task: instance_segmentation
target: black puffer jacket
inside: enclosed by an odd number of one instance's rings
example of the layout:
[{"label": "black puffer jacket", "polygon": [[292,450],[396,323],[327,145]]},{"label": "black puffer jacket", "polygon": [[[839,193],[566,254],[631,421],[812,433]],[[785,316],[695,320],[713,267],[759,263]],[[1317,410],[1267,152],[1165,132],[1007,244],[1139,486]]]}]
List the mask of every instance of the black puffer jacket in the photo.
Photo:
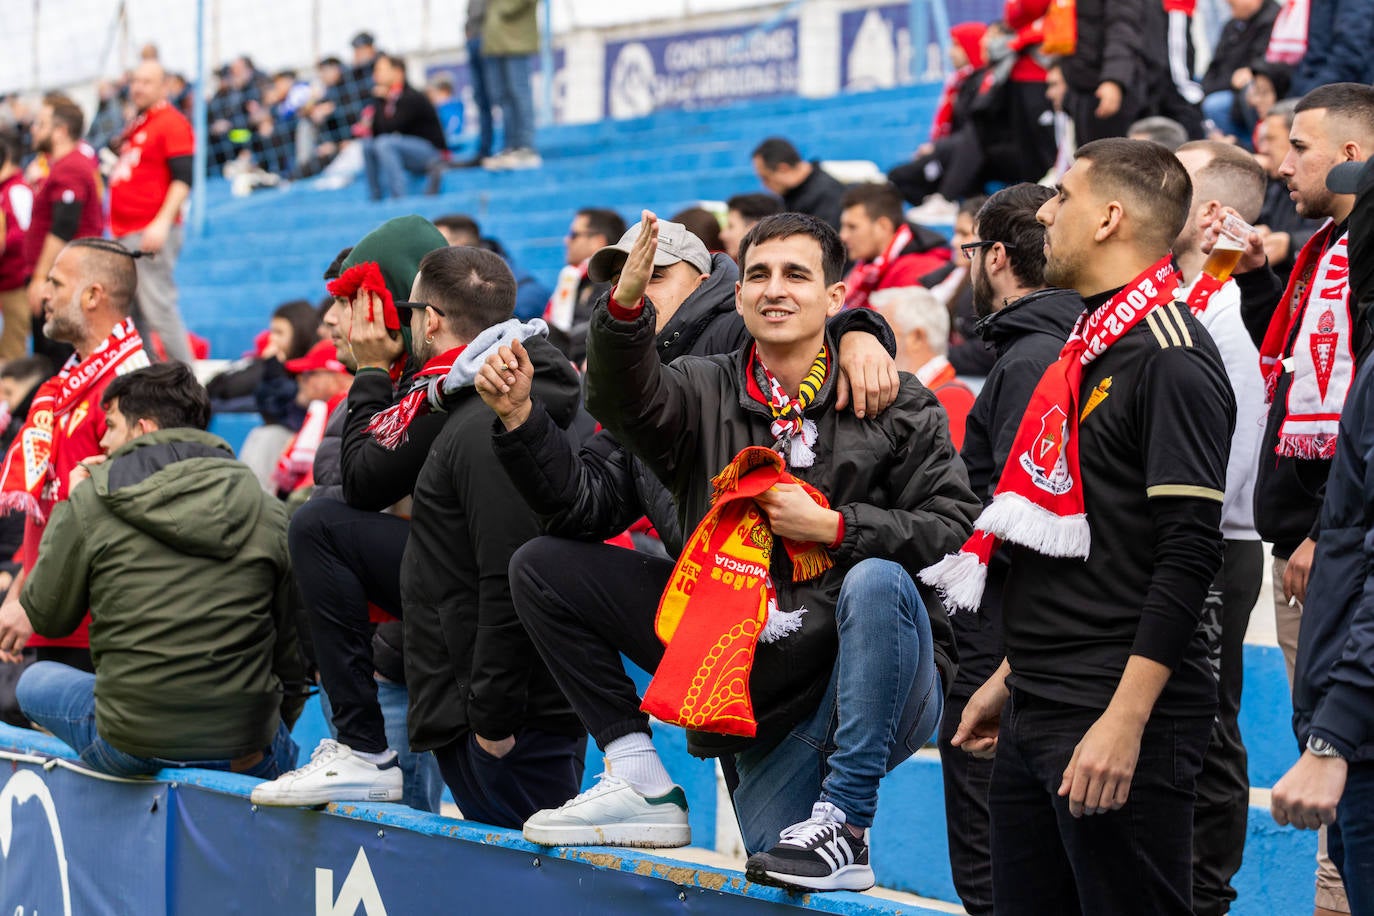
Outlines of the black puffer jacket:
[{"label": "black puffer jacket", "polygon": [[[431,750],[453,742],[469,729],[486,738],[502,739],[528,726],[562,734],[582,735],[583,727],[546,668],[516,616],[510,593],[508,570],[511,554],[539,533],[537,518],[524,504],[491,448],[491,413],[471,386],[448,395],[442,428],[434,439],[415,485],[410,533],[401,566],[406,682],[409,689],[408,727],[413,750]],[[534,390],[562,427],[571,423],[581,397],[576,372],[558,350],[544,338],[531,338],[525,344],[535,369]]]},{"label": "black puffer jacket", "polygon": [[1201,80],[1202,89],[1207,93],[1230,90],[1233,72],[1243,68],[1253,68],[1263,64],[1275,20],[1280,10],[1280,4],[1271,0],[1264,0],[1259,9],[1249,19],[1231,18],[1223,26],[1210,63]]},{"label": "black puffer jacket", "polygon": [[[1150,74],[1164,65],[1159,62],[1151,62],[1145,51],[1146,36],[1163,32],[1163,8],[1158,0],[1078,0],[1076,7],[1077,42],[1075,52],[1062,60],[1062,71],[1068,85],[1079,93],[1091,95],[1102,81],[1113,81],[1129,92],[1148,83]],[[1159,61],[1163,61],[1163,54],[1155,54]]]},{"label": "black puffer jacket", "polygon": [[[974,494],[985,504],[990,503],[1029,399],[1045,370],[1057,358],[1084,304],[1077,292],[1059,289],[1035,291],[980,321],[975,329],[995,350],[997,358],[967,418],[964,444],[961,453]],[[989,565],[988,581],[978,613],[951,615],[959,651],[959,670],[951,693],[967,698],[992,675],[1002,660],[1001,592],[1008,566],[1005,556],[999,552]]]},{"label": "black puffer jacket", "polygon": [[[979,508],[948,435],[946,417],[934,395],[907,375],[896,402],[875,419],[862,419],[834,409],[836,373],[832,372],[806,415],[818,428],[815,465],[792,472],[824,493],[845,522],[841,544],[830,552],[836,566],[815,580],[793,584],[782,542],[771,560],[780,608],[809,608],[798,631],[774,643],[759,645],[749,684],[762,745],[775,742],[816,707],[827,684],[836,653],[835,606],[845,573],[863,558],[876,557],[899,561],[915,579],[919,570],[957,548],[968,535]],[[668,485],[677,503],[681,531],[692,531],[710,508],[711,477],[747,446],[772,445],[771,412],[747,392],[749,348],[712,358],[684,357],[665,367],[654,353],[654,314],[650,305],[633,321],[619,321],[604,307],[594,314],[589,335],[588,409]],[[951,681],[956,653],[948,620],[937,604],[929,611],[937,664],[947,686]],[[689,731],[689,750],[700,756],[718,756],[748,747],[750,740]]]}]

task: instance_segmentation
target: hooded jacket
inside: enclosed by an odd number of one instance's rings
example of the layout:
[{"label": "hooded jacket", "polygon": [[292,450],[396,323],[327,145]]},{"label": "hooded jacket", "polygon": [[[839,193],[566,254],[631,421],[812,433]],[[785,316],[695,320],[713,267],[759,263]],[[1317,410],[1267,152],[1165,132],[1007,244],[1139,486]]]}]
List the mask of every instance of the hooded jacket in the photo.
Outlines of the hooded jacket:
[{"label": "hooded jacket", "polygon": [[[920,285],[928,288],[934,286],[949,274],[951,257],[950,242],[941,234],[918,224],[907,222],[907,226],[913,237],[886,266],[874,290]],[[862,272],[870,262],[861,260],[846,278],[847,288],[855,290]]]},{"label": "hooded jacket", "polygon": [[[994,348],[997,358],[967,418],[962,456],[973,492],[984,505],[991,501],[1026,406],[1045,369],[1056,360],[1084,305],[1080,296],[1072,290],[1046,289],[1033,292],[982,319],[975,327],[980,336]],[[951,619],[959,649],[960,667],[951,693],[966,699],[994,673],[1002,659],[1001,593],[1007,570],[1005,554],[997,553],[989,564],[988,582],[978,614],[952,614]]]},{"label": "hooded jacket", "polygon": [[[582,724],[557,686],[517,618],[510,594],[508,569],[512,553],[539,533],[537,518],[524,504],[491,446],[491,412],[470,384],[448,395],[441,427],[415,484],[410,534],[401,566],[406,681],[409,691],[408,725],[412,750],[434,750],[462,737],[467,730],[497,741],[529,727],[560,734],[583,735]],[[576,372],[557,349],[540,336],[524,342],[535,370],[533,391],[561,427],[569,426],[581,398]]]},{"label": "hooded jacket", "polygon": [[[838,650],[834,611],[846,571],[865,558],[880,557],[898,561],[915,580],[918,571],[958,547],[970,532],[979,507],[948,436],[946,417],[934,395],[906,374],[896,401],[876,418],[864,419],[834,409],[836,372],[831,371],[806,415],[818,427],[815,464],[791,472],[823,493],[844,521],[842,539],[830,551],[835,567],[813,580],[794,584],[780,538],[771,562],[779,608],[808,608],[797,631],[779,641],[758,646],[750,681],[759,747],[769,747],[818,707]],[[751,347],[711,358],[684,357],[665,367],[653,351],[655,313],[648,303],[634,320],[618,321],[605,306],[595,312],[589,334],[588,409],[668,485],[676,500],[680,531],[692,531],[710,509],[711,478],[747,446],[772,445],[771,411],[747,392]],[[956,655],[949,623],[939,603],[926,605],[935,642],[936,663],[946,687],[951,683]],[[754,743],[747,739],[688,731],[689,750],[700,757],[739,752]]]},{"label": "hooded jacket", "polygon": [[90,607],[91,650],[96,672],[96,727],[101,737],[127,754],[183,761],[231,759],[265,749],[271,742],[281,718],[292,724],[304,702],[304,676],[291,609],[292,579],[283,507],[264,493],[253,474],[219,437],[194,429],[169,429],[146,434],[122,446],[53,510],[39,556],[20,598],[36,632],[55,637],[72,632]]}]

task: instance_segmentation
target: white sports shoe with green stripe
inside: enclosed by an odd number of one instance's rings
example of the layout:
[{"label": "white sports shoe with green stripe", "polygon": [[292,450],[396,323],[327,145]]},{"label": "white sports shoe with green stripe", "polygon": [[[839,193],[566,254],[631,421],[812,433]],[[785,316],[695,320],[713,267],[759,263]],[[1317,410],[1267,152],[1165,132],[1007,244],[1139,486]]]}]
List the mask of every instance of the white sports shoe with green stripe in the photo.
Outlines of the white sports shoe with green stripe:
[{"label": "white sports shoe with green stripe", "polygon": [[565,846],[602,845],[653,848],[669,848],[689,845],[691,837],[685,793],[677,785],[661,796],[649,797],[639,794],[627,781],[609,773],[602,773],[595,784],[560,807],[538,811],[525,822],[523,833],[526,839],[536,844]]}]

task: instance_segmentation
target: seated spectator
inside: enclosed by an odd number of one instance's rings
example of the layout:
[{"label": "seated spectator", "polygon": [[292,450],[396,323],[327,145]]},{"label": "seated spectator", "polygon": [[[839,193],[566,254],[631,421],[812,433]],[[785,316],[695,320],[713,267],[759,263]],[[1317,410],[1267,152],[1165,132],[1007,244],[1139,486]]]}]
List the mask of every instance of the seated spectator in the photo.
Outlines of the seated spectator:
[{"label": "seated spectator", "polygon": [[670,221],[682,224],[704,244],[711,254],[725,251],[721,235],[720,221],[716,215],[704,207],[694,206],[683,210],[675,214]]},{"label": "seated spectator", "polygon": [[261,168],[275,175],[291,175],[296,167],[298,122],[313,93],[309,84],[297,78],[295,71],[283,70],[274,75],[264,91],[263,101],[254,118],[256,135],[254,140],[255,158]]},{"label": "seated spectator", "polygon": [[76,750],[87,767],[121,777],[148,775],[168,766],[230,770],[268,779],[293,766],[297,749],[288,732],[305,702],[305,683],[289,602],[292,589],[284,510],[260,488],[226,443],[204,431],[209,419],[209,397],[186,366],[171,361],[120,376],[105,388],[101,403],[109,424],[100,444],[106,455],[88,458],[71,472],[70,497],[55,507],[20,599],[36,632],[55,638],[75,631],[89,609],[94,675],[54,662],[37,662],[22,675],[17,692],[24,713]]},{"label": "seated spectator", "polygon": [[[613,296],[594,315],[590,335],[588,409],[672,490],[684,533],[713,520],[711,476],[757,455],[767,475],[783,464],[770,445],[806,476],[807,488],[786,477],[738,509],[760,539],[738,544],[740,555],[774,569],[732,600],[703,573],[693,592],[714,604],[690,612],[724,612],[698,647],[679,627],[666,649],[655,632],[653,609],[672,563],[628,553],[598,570],[603,600],[578,608],[559,594],[539,601],[550,568],[528,568],[512,582],[522,622],[563,690],[607,756],[607,772],[595,786],[557,809],[538,812],[525,824],[526,839],[545,844],[682,845],[689,839],[684,796],[666,772],[650,740],[649,717],[622,666],[620,652],[656,675],[654,712],[684,721],[678,678],[696,667],[733,618],[753,636],[763,630],[749,677],[750,703],[731,704],[738,724],[700,722],[687,736],[693,754],[726,758],[740,777],[733,801],[749,853],[748,878],[805,890],[864,889],[873,884],[866,839],[882,774],[926,742],[940,716],[941,680],[952,676],[950,626],[938,604],[927,610],[912,581],[915,570],[968,533],[977,505],[953,451],[936,400],[908,375],[894,404],[870,421],[833,408],[835,346],[825,321],[843,308],[843,248],[836,233],[817,217],[785,213],[762,220],[741,243],[740,312],[756,343],[728,357],[680,359],[665,367],[655,355],[655,309],[642,300],[656,260],[656,218],[648,211]],[[786,537],[797,566],[817,558],[811,577],[754,545]],[[695,532],[682,561],[713,563]],[[528,365],[518,358],[516,371],[486,367],[507,384]],[[748,656],[755,647],[752,637],[737,647]],[[665,601],[683,597],[671,585]]]},{"label": "seated spectator", "polygon": [[305,356],[286,361],[285,370],[295,376],[297,386],[296,405],[305,409],[305,418],[299,430],[282,451],[273,474],[277,495],[284,498],[303,487],[313,486],[312,474],[315,456],[325,433],[328,418],[346,397],[353,378],[347,366],[337,358],[335,344],[327,340],[315,344]]},{"label": "seated spectator", "polygon": [[581,398],[577,372],[543,336],[543,322],[526,325],[512,319],[516,283],[502,260],[491,252],[463,246],[431,252],[420,264],[412,292],[411,331],[419,359],[443,361],[453,368],[437,381],[432,397],[443,397],[444,413],[414,488],[413,516],[401,568],[411,748],[433,752],[445,780],[465,818],[505,827],[518,827],[538,809],[559,805],[578,792],[582,778],[587,734],[517,620],[506,575],[513,552],[538,534],[538,519],[519,497],[490,447],[491,416],[473,385],[489,354],[521,359],[518,386],[533,391],[562,428],[572,423]]},{"label": "seated spectator", "polygon": [[455,93],[452,79],[444,74],[432,79],[425,88],[425,94],[437,113],[446,141],[446,148],[452,150],[461,146],[463,142],[464,118],[464,108],[462,100]]},{"label": "seated spectator", "polygon": [[1243,133],[1236,138],[1237,144],[1248,150],[1253,148],[1253,136],[1257,126],[1268,114],[1279,101],[1287,96],[1291,84],[1292,70],[1287,65],[1264,62],[1255,66],[1252,72],[1252,77],[1242,97],[1237,99],[1232,116],[1242,127]]},{"label": "seated spectator", "polygon": [[770,137],[759,144],[751,154],[754,170],[764,188],[782,198],[785,210],[816,216],[838,231],[840,227],[841,201],[846,186],[822,169],[819,161],[803,161],[795,146],[784,138]]},{"label": "seated spectator", "polygon": [[351,133],[343,98],[344,68],[340,59],[331,56],[321,59],[316,66],[317,84],[312,87],[311,97],[301,109],[296,128],[296,168],[292,178],[306,178],[316,174],[334,159],[342,145],[350,141]]},{"label": "seated spectator", "polygon": [[377,201],[386,196],[398,198],[406,195],[406,173],[424,175],[434,163],[447,157],[447,143],[435,108],[425,96],[406,82],[406,65],[402,58],[392,55],[379,55],[373,67],[375,90],[380,99],[375,108],[371,123],[371,136],[361,140],[371,200]]},{"label": "seated spectator", "polygon": [[1294,95],[1303,95],[1320,86],[1339,83],[1368,84],[1374,80],[1374,71],[1369,50],[1374,41],[1374,0],[1312,0],[1308,10],[1306,51],[1297,65],[1292,87]]},{"label": "seated spectator", "polygon": [[1221,135],[1245,138],[1248,133],[1233,117],[1233,108],[1239,94],[1243,93],[1251,80],[1254,68],[1263,63],[1273,27],[1282,5],[1274,0],[1227,0],[1232,16],[1222,27],[1208,67],[1200,80],[1205,96],[1202,103],[1203,115]]},{"label": "seated spectator", "polygon": [[[250,467],[267,493],[275,492],[273,474],[281,452],[304,421],[305,409],[297,404],[297,384],[285,368],[286,361],[304,357],[316,339],[317,317],[314,307],[307,300],[293,300],[275,308],[269,327],[267,343],[255,363],[240,371],[249,376],[258,375],[253,391],[254,403],[264,424],[251,430],[240,449],[239,459]],[[226,382],[219,390],[228,390]]]},{"label": "seated spectator", "polygon": [[1289,137],[1295,116],[1296,100],[1285,100],[1275,105],[1261,123],[1257,132],[1257,157],[1266,170],[1268,181],[1263,205],[1255,226],[1263,239],[1266,257],[1281,281],[1286,283],[1298,253],[1320,227],[1322,221],[1300,215],[1290,192],[1288,181],[1279,171],[1290,151]]},{"label": "seated spectator", "polygon": [[869,298],[874,291],[895,287],[918,285],[933,286],[948,273],[951,257],[948,241],[938,233],[907,221],[903,215],[901,198],[896,188],[888,183],[871,183],[851,187],[843,194],[840,235],[849,258],[856,263],[845,281],[847,294],[845,308],[867,307]]},{"label": "seated spectator", "polygon": [[585,343],[588,323],[593,307],[607,287],[588,278],[588,266],[591,256],[600,249],[620,239],[625,232],[625,222],[615,211],[603,208],[583,208],[576,213],[565,238],[566,266],[560,271],[556,286],[547,303],[542,319],[550,326],[550,340],[574,363],[580,365],[585,358]]},{"label": "seated spectator", "polygon": [[980,195],[962,201],[955,220],[951,237],[951,248],[954,253],[953,271],[931,289],[939,300],[943,302],[950,314],[950,344],[947,356],[958,375],[981,378],[988,375],[996,358],[996,351],[979,331],[978,323],[983,316],[979,315],[972,283],[972,262],[977,250],[963,247],[978,240],[974,221],[988,197]]},{"label": "seated spectator", "polygon": [[1173,151],[1189,140],[1187,131],[1182,124],[1170,118],[1161,116],[1151,116],[1137,121],[1131,124],[1126,135],[1129,139],[1144,140],[1155,142]]},{"label": "seated spectator", "polygon": [[534,275],[518,266],[513,257],[496,238],[482,237],[478,223],[466,214],[451,214],[436,218],[433,222],[450,245],[464,245],[484,248],[497,254],[504,260],[515,276],[517,286],[515,316],[523,321],[541,316],[549,299],[549,290]]},{"label": "seated spectator", "polygon": [[[437,811],[440,791],[432,755],[410,754],[405,723],[405,678],[400,640],[375,639],[371,620],[374,609],[382,621],[401,618],[400,567],[409,532],[408,501],[430,447],[443,425],[443,411],[418,411],[432,384],[451,367],[442,359],[420,362],[414,337],[400,331],[420,259],[433,250],[449,247],[430,221],[413,215],[388,220],[358,241],[341,264],[341,274],[328,285],[340,308],[325,320],[336,339],[336,356],[346,346],[358,370],[347,398],[330,419],[315,462],[316,489],[291,518],[289,539],[296,579],[309,624],[321,686],[329,699],[335,736],[318,744],[308,764],[254,790],[253,803],[284,806],[325,804],[334,801],[400,801],[417,808]],[[378,440],[389,418],[415,414],[386,445]],[[324,447],[341,422],[343,426],[338,450]],[[332,466],[321,459],[327,453],[335,457]]]},{"label": "seated spectator", "polygon": [[737,258],[739,244],[745,234],[762,218],[782,212],[783,204],[776,195],[762,193],[736,194],[727,200],[727,215],[726,224],[720,232],[724,252],[732,258]]},{"label": "seated spectator", "polygon": [[962,449],[966,419],[975,395],[965,384],[957,379],[955,370],[947,358],[950,320],[949,313],[928,289],[918,286],[887,288],[874,293],[870,303],[890,324],[896,336],[898,369],[912,374],[937,397],[947,414],[949,435],[956,449]]},{"label": "seated spectator", "polygon": [[[40,355],[9,360],[0,371],[0,400],[3,404],[8,421],[0,433],[0,450],[7,454],[24,425],[39,385],[55,374],[51,361]],[[0,514],[0,590],[7,590],[21,567],[16,556],[22,544],[24,533],[24,516],[19,513]]]}]

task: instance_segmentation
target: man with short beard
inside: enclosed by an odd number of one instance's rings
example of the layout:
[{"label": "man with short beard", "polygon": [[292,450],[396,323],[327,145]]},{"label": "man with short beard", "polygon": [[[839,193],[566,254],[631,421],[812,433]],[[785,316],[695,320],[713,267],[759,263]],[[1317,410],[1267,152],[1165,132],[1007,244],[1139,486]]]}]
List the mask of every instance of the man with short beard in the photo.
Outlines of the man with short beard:
[{"label": "man with short beard", "polygon": [[[1044,228],[1036,221],[1036,212],[1054,191],[1039,185],[1021,184],[1003,190],[989,198],[975,216],[972,240],[963,245],[960,256],[968,263],[979,336],[995,350],[996,359],[968,415],[961,455],[969,474],[971,488],[985,506],[992,498],[1026,404],[1046,367],[1055,361],[1084,304],[1075,291],[1045,287]],[[995,672],[1002,659],[1001,594],[1009,563],[1000,552],[989,565],[989,581],[977,614],[950,615],[961,660],[949,694],[938,740],[947,810],[959,814],[946,819],[951,867],[956,889],[970,916],[992,914],[992,879],[987,795],[992,773],[992,760],[973,756],[949,745],[969,697]]]},{"label": "man with short beard", "polygon": [[150,365],[130,316],[137,283],[134,255],[110,240],[82,238],[61,249],[46,276],[42,296],[45,335],[76,348],[58,375],[44,383],[35,395],[24,428],[19,432],[0,472],[0,508],[25,511],[27,517],[22,552],[24,570],[14,578],[0,613],[0,652],[15,656],[28,643],[39,648],[37,657],[91,670],[86,622],[69,636],[53,639],[35,637],[18,598],[29,569],[37,562],[40,542],[53,506],[67,498],[70,474],[82,460],[101,453],[100,442],[108,427],[100,396],[112,378]]},{"label": "man with short beard", "polygon": [[1173,298],[1179,284],[1169,249],[1188,216],[1192,185],[1174,154],[1153,143],[1113,138],[1086,144],[1037,219],[1046,226],[1046,282],[1079,291],[1086,305],[1058,360],[1045,370],[1023,414],[992,500],[962,551],[921,574],[957,607],[975,608],[984,590],[987,560],[1001,543],[1011,564],[1002,598],[1005,659],[992,678],[969,699],[951,744],[973,753],[997,753],[990,789],[994,906],[998,915],[1089,913],[1191,916],[1193,789],[1216,711],[1216,685],[1198,623],[1204,598],[1222,560],[1221,507],[1235,406],[1223,364],[1204,328]]}]

